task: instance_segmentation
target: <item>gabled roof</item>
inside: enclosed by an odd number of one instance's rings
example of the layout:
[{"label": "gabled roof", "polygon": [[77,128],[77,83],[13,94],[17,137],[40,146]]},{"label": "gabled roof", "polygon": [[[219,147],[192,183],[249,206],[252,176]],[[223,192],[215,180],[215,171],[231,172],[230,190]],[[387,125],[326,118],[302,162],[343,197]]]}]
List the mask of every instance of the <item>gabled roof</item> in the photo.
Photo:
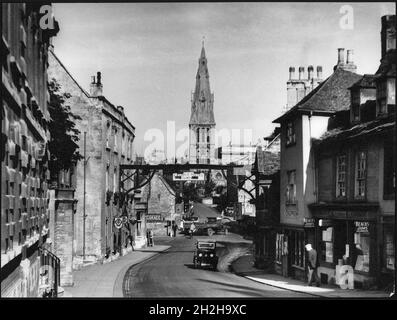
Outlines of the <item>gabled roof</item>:
[{"label": "gabled roof", "polygon": [[350,108],[350,92],[348,88],[361,79],[362,75],[347,71],[341,68],[337,68],[334,73],[321,83],[293,107],[280,117],[273,121],[275,123],[280,123],[297,112],[309,111],[321,113],[333,113],[337,111],[348,109]]}]

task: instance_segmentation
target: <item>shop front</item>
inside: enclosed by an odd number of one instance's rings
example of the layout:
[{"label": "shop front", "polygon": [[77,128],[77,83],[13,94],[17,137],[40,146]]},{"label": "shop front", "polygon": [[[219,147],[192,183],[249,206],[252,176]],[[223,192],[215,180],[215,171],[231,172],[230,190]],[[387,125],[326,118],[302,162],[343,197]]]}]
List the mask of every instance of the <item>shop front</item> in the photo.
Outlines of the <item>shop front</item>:
[{"label": "shop front", "polygon": [[319,254],[319,259],[320,263],[319,272],[322,283],[334,284],[339,285],[339,276],[338,271],[341,267],[353,274],[354,288],[368,288],[372,286],[376,283],[376,279],[379,269],[377,243],[377,233],[378,224],[376,218],[376,211],[339,211],[323,209],[315,212],[316,248]]},{"label": "shop front", "polygon": [[276,234],[276,244],[275,271],[285,277],[291,277],[300,280],[305,281],[307,280],[306,263],[307,257],[305,249],[305,245],[309,243],[313,244],[315,241],[315,228],[305,222],[302,226],[282,226],[281,231]]}]

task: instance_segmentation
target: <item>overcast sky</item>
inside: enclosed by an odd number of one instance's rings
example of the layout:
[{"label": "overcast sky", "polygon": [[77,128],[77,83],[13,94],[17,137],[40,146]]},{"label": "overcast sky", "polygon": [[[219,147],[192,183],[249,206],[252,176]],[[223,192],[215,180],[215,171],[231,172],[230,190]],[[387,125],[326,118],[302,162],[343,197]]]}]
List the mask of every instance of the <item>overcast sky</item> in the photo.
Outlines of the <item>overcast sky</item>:
[{"label": "overcast sky", "polygon": [[330,75],[337,59],[337,48],[353,49],[358,74],[374,73],[379,65],[381,16],[395,13],[394,3],[350,3],[353,10],[353,29],[341,29],[340,24],[342,3],[134,3],[106,4],[102,3],[68,4],[55,3],[54,14],[60,25],[60,31],[53,41],[55,52],[77,81],[88,91],[91,77],[101,70],[105,95],[114,105],[123,105],[128,118],[136,127],[136,152],[141,154],[148,143],[143,141],[144,133],[151,128],[157,128],[166,132],[167,120],[176,122],[176,130],[188,126],[191,106],[190,97],[194,86],[203,37],[208,61],[211,89],[214,93],[214,111],[217,129],[253,129],[253,142],[270,133],[274,127],[271,121],[280,115],[286,103],[286,84],[289,66],[312,66],[322,65],[324,78]]}]

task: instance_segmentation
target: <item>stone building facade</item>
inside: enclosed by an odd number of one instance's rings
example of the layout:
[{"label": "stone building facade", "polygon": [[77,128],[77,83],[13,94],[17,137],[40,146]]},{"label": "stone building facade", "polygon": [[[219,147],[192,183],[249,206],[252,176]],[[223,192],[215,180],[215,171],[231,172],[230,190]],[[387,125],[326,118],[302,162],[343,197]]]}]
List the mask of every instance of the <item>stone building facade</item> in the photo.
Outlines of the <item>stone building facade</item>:
[{"label": "stone building facade", "polygon": [[[39,275],[46,267],[43,254],[44,246],[49,236],[53,237],[53,230],[49,230],[49,218],[48,209],[50,173],[48,169],[48,161],[49,157],[47,144],[50,138],[48,127],[50,119],[48,108],[49,94],[47,84],[48,50],[52,38],[59,30],[58,23],[52,18],[53,25],[42,29],[40,22],[44,15],[40,11],[40,5],[35,3],[2,3],[2,43],[1,47],[2,75],[2,97],[1,118],[2,122],[1,183],[1,297],[41,297],[40,287],[45,279]],[[57,290],[58,283],[57,270],[52,269],[47,279],[51,288]],[[55,256],[49,251],[49,255],[56,260]]]},{"label": "stone building facade", "polygon": [[[133,221],[136,220],[132,198],[125,199],[119,192],[119,164],[133,164],[133,143],[135,136],[135,128],[125,115],[123,107],[114,105],[103,96],[103,88],[100,71],[92,79],[89,94],[78,84],[55,54],[51,52],[49,58],[50,63],[49,74],[50,79],[55,78],[63,90],[71,95],[67,102],[70,106],[73,113],[82,119],[76,121],[76,127],[80,132],[79,151],[86,158],[79,162],[76,169],[76,197],[78,201],[74,220],[75,268],[85,261],[95,261],[107,258],[113,254],[122,254],[128,248],[132,250],[131,246],[127,246],[127,238],[134,233]],[[125,215],[121,229],[115,225],[116,220]]]}]

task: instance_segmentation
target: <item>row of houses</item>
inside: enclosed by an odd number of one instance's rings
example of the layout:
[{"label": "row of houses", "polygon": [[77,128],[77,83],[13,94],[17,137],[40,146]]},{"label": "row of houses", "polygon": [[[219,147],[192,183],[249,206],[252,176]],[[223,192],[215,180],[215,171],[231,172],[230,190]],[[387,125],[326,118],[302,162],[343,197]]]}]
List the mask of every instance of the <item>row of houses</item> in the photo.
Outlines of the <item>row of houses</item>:
[{"label": "row of houses", "polygon": [[[120,164],[132,164],[135,158],[133,147],[135,136],[135,127],[126,116],[123,107],[114,105],[104,96],[101,72],[93,77],[88,92],[77,82],[56,55],[51,40],[59,31],[59,25],[53,16],[46,16],[49,10],[43,10],[42,5],[34,3],[2,3],[2,107],[1,111],[2,137],[1,168],[2,172],[1,201],[1,296],[6,297],[39,297],[46,291],[56,296],[59,286],[73,285],[73,271],[88,263],[108,261],[131,250],[133,241],[137,247],[145,244],[144,218],[145,210],[140,211],[133,196],[125,198],[119,192]],[[50,165],[52,157],[49,150],[49,144],[52,140],[49,128],[52,119],[49,112],[52,105],[49,87],[51,82],[59,88],[57,93],[65,98],[64,104],[70,107],[70,111],[77,118],[73,119],[78,133],[77,149],[82,158],[68,168],[54,171]],[[124,186],[129,189],[134,183],[126,181]],[[54,22],[48,25],[44,24],[42,19]]]},{"label": "row of houses", "polygon": [[[336,283],[336,266],[341,265],[350,265],[354,272],[355,287],[387,286],[392,282],[395,265],[395,228],[394,224],[395,204],[395,86],[396,73],[395,15],[388,15],[381,18],[381,58],[379,67],[375,74],[357,75],[352,55],[354,51],[348,50],[346,62],[344,48],[338,49],[338,59],[332,74],[305,93],[281,116],[273,121],[279,125],[279,164],[269,168],[269,163],[278,155],[278,150],[257,149],[256,169],[259,177],[257,204],[256,263],[284,276],[306,280],[306,263],[305,244],[311,243],[318,253],[320,260],[319,275],[323,283]],[[300,85],[299,80],[291,81],[291,75],[288,84],[288,101],[292,100],[293,84]]]}]

